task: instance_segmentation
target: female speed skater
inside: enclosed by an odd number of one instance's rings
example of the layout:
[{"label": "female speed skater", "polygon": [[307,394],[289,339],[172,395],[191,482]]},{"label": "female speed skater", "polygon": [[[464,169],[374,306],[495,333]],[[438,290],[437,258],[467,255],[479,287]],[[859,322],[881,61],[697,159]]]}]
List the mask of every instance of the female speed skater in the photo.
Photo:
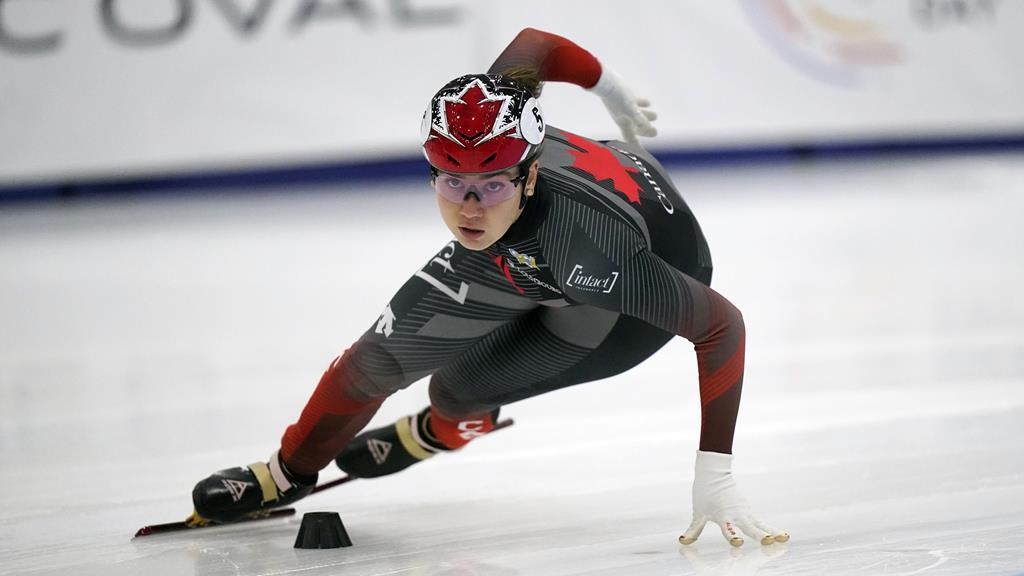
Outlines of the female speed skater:
[{"label": "female speed skater", "polygon": [[[360,338],[328,367],[296,423],[286,428],[279,449],[265,462],[220,471],[199,482],[192,493],[197,517],[225,523],[299,500],[313,491],[319,471],[334,461],[350,476],[366,478],[392,474],[440,453],[456,450],[494,428],[500,407],[555,390],[620,374],[639,364],[677,335],[692,341],[697,357],[702,420],[692,491],[693,520],[679,542],[694,543],[709,520],[717,524],[731,545],[742,546],[745,534],[766,545],[789,540],[789,535],[754,518],[731,473],[732,448],[744,372],[745,328],[739,309],[710,287],[712,268],[709,248],[696,219],[661,165],[637,143],[637,136],[653,136],[655,115],[609,67],[567,38],[529,28],[518,34],[485,74],[464,75],[445,84],[432,99],[421,121],[423,146],[442,221],[455,237],[412,274]],[[547,125],[538,100],[542,82],[571,82],[599,96],[623,132],[623,141],[597,141]],[[428,376],[430,406],[389,426],[362,431],[388,396]]]}]

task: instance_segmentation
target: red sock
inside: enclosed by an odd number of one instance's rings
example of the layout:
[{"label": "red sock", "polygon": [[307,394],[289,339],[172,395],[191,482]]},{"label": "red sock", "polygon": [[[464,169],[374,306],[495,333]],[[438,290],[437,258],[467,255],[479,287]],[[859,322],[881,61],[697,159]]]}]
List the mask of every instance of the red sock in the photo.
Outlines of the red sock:
[{"label": "red sock", "polygon": [[460,448],[475,438],[483,435],[494,429],[495,424],[491,413],[483,413],[458,419],[451,419],[442,415],[435,407],[431,406],[430,411],[430,431],[436,439],[449,449],[456,449]]}]

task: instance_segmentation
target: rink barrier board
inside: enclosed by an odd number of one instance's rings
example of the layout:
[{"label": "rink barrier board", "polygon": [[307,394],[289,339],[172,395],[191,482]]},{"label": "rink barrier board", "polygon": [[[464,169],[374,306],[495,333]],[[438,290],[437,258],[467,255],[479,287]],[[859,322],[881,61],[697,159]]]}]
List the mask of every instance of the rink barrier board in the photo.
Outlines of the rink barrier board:
[{"label": "rink barrier board", "polygon": [[[351,163],[314,163],[281,167],[214,170],[184,174],[42,183],[26,185],[0,186],[0,203],[31,200],[136,194],[172,194],[191,195],[212,192],[244,192],[286,187],[306,188],[369,182],[427,180],[427,165],[420,155]],[[1024,133],[1014,135],[927,139],[823,143],[705,149],[651,149],[654,155],[665,167],[680,169],[705,169],[725,165],[788,163],[806,161],[870,160],[884,157],[973,154],[1024,151]]]}]

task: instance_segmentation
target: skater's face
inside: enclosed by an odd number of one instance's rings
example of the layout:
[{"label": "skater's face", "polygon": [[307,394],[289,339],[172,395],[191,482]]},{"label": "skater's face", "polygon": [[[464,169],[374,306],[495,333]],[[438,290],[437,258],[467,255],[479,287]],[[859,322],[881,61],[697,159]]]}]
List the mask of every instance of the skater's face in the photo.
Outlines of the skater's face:
[{"label": "skater's face", "polygon": [[532,197],[535,189],[538,165],[535,161],[530,167],[524,178],[517,167],[501,173],[488,175],[463,175],[439,172],[433,181],[442,218],[459,243],[469,250],[484,250],[501,238],[522,213],[520,207],[520,193]]}]

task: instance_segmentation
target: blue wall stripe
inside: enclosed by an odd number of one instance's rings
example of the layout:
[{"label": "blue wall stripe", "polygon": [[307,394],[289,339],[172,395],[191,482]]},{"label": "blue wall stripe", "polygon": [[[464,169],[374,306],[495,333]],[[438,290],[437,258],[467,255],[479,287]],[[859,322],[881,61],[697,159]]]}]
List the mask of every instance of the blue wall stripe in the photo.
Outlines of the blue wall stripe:
[{"label": "blue wall stripe", "polygon": [[[0,202],[30,199],[63,198],[79,196],[151,193],[202,193],[219,190],[253,190],[272,187],[335,184],[371,181],[427,179],[427,166],[421,155],[355,163],[322,163],[281,168],[210,171],[186,175],[58,182],[21,186],[0,186]],[[652,149],[653,153],[667,168],[703,168],[723,165],[779,163],[814,160],[870,159],[891,156],[969,154],[999,152],[1024,151],[1024,134],[1002,136],[971,136],[934,139],[920,139],[800,143],[791,145],[736,147],[697,150],[689,149]]]}]

